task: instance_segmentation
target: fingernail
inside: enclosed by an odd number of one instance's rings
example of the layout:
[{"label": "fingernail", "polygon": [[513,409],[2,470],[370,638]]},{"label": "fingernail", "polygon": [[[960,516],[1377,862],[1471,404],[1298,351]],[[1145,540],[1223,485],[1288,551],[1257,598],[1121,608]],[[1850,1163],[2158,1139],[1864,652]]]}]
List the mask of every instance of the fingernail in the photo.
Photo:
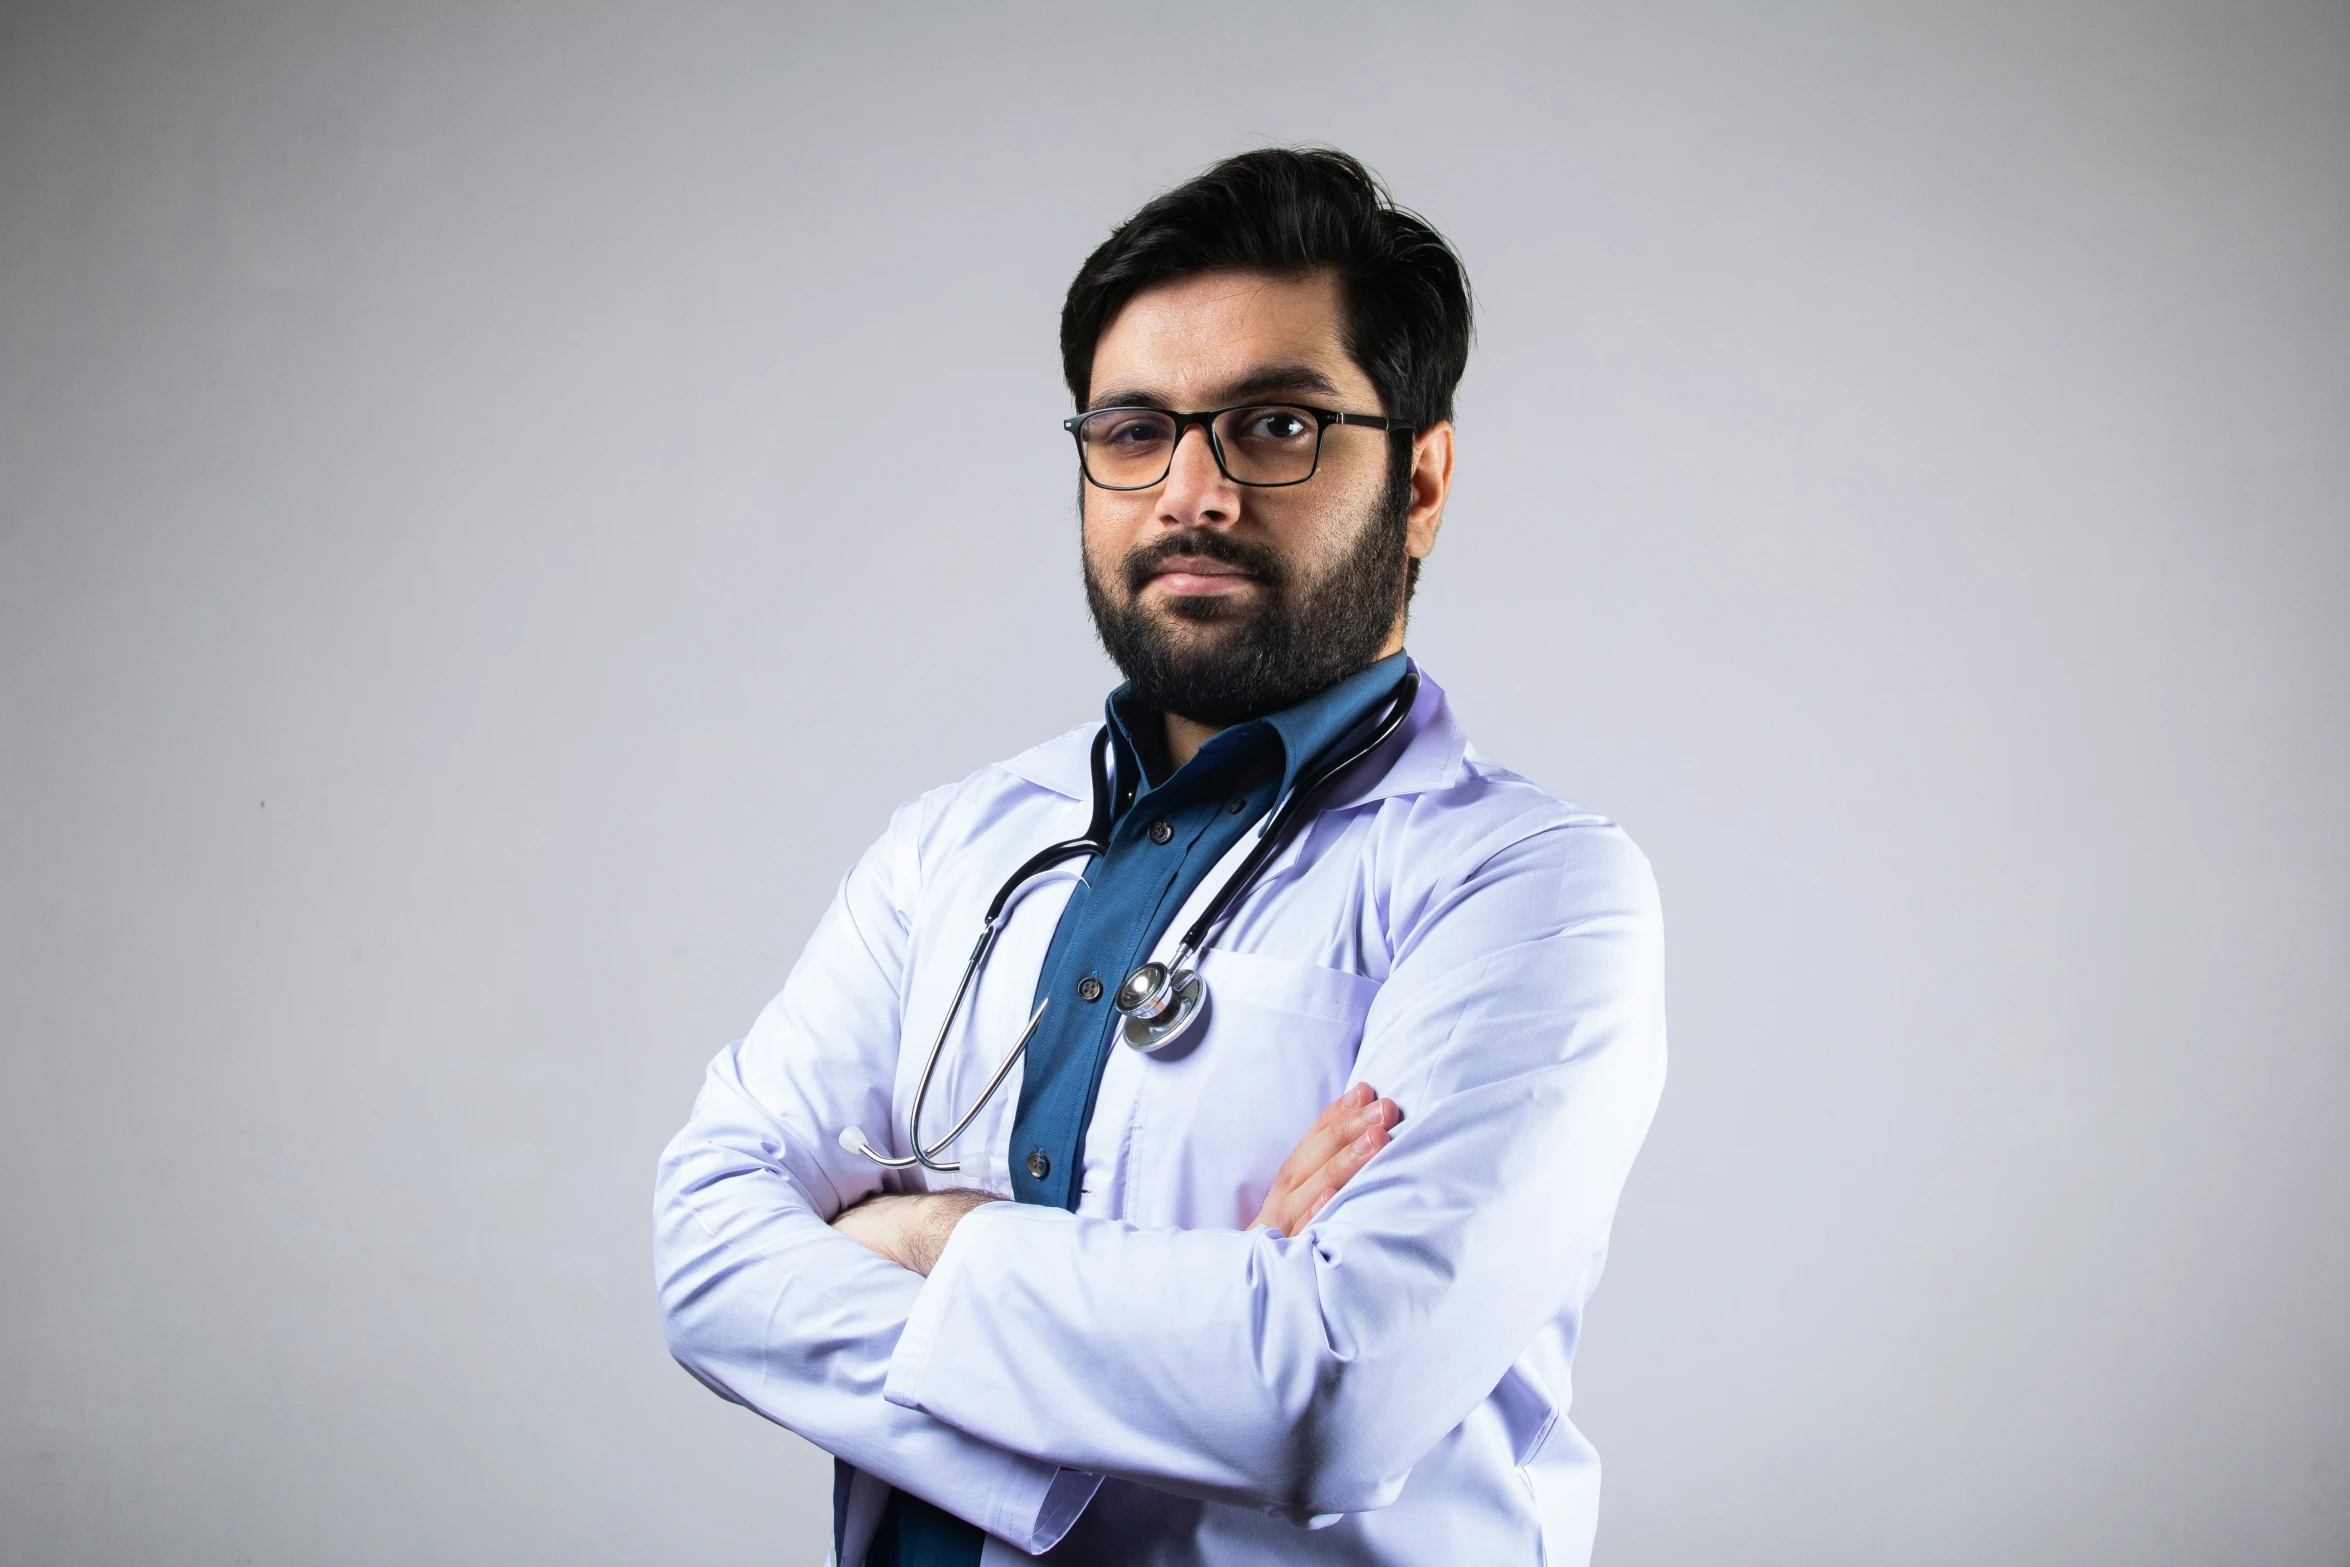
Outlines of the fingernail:
[{"label": "fingernail", "polygon": [[1365,1133],[1357,1140],[1354,1151],[1367,1155],[1374,1151],[1374,1143],[1373,1134]]}]

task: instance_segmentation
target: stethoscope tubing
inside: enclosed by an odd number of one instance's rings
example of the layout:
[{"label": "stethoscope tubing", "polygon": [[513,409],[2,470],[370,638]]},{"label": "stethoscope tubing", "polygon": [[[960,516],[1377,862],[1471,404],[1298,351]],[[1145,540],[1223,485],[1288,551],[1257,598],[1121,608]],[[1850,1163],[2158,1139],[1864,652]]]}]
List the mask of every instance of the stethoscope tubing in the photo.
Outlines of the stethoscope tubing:
[{"label": "stethoscope tubing", "polygon": [[[1005,909],[1018,889],[1035,876],[1082,853],[1089,858],[1105,853],[1113,810],[1133,797],[1134,782],[1122,779],[1114,802],[1108,763],[1109,731],[1106,724],[1096,735],[1090,757],[1094,812],[1085,835],[1053,844],[1029,857],[1002,883],[983,916],[983,926],[928,1051],[905,1125],[909,1156],[889,1156],[874,1148],[860,1129],[851,1126],[840,1135],[842,1146],[885,1168],[959,1172],[963,1163],[939,1158],[974,1122],[1024,1055],[1051,999],[1041,1000],[1019,1036],[971,1106],[939,1140],[925,1144],[919,1124],[943,1048],[977,974],[1000,932]],[[1206,946],[1213,931],[1283,845],[1289,831],[1324,787],[1387,742],[1415,706],[1420,681],[1417,670],[1407,666],[1378,722],[1361,742],[1296,786],[1259,831],[1258,840],[1181,937],[1171,963],[1145,962],[1121,986],[1118,1010],[1130,1022],[1147,1011],[1159,1016],[1188,981],[1191,1011],[1171,1026],[1164,1042],[1169,1042],[1196,1013],[1201,993],[1193,960]],[[1150,992],[1129,1007],[1125,993],[1153,969],[1158,973]]]},{"label": "stethoscope tubing", "polygon": [[[1188,980],[1197,978],[1194,959],[1205,949],[1214,930],[1285,844],[1291,829],[1329,784],[1380,747],[1396,732],[1415,704],[1419,685],[1418,671],[1407,665],[1378,721],[1360,742],[1300,782],[1259,831],[1257,842],[1183,934],[1169,963],[1147,961],[1126,978],[1119,991],[1118,1010],[1128,1019],[1127,1042],[1148,1052],[1172,1043],[1194,1017],[1205,990],[1182,1003],[1185,1009],[1176,1021],[1162,1027],[1156,1021],[1175,1005]],[[1134,995],[1138,982],[1148,983],[1149,989]]]}]

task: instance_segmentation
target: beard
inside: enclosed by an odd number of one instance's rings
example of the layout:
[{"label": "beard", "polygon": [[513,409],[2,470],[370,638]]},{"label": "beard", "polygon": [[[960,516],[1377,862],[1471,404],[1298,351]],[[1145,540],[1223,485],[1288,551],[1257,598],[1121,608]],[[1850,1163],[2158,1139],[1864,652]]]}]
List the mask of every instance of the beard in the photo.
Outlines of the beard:
[{"label": "beard", "polygon": [[[1409,466],[1391,475],[1381,496],[1345,553],[1318,577],[1305,581],[1275,549],[1209,529],[1184,529],[1135,548],[1117,565],[1125,595],[1115,598],[1085,562],[1086,597],[1101,644],[1143,702],[1202,724],[1223,728],[1294,705],[1377,661],[1407,597],[1406,521],[1410,502]],[[1160,614],[1144,608],[1139,595],[1163,562],[1181,554],[1237,565],[1256,580],[1263,592],[1255,605],[1234,604],[1226,596],[1174,597]],[[1169,620],[1223,628],[1222,634],[1178,639]]]}]

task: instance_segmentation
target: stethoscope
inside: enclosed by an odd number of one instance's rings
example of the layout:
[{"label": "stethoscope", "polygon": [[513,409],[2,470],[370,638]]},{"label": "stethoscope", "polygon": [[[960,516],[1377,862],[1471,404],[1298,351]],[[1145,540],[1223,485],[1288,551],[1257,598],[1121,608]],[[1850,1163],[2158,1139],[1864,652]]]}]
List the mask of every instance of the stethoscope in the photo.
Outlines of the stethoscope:
[{"label": "stethoscope", "polygon": [[[1416,700],[1420,675],[1408,665],[1375,724],[1361,741],[1299,781],[1261,829],[1258,840],[1186,930],[1170,962],[1144,961],[1127,976],[1112,997],[1123,1042],[1140,1053],[1158,1053],[1184,1036],[1203,1013],[1208,992],[1197,966],[1217,925],[1244,894],[1324,787],[1384,743],[1402,723]],[[961,1006],[1001,929],[1000,921],[1016,893],[1032,878],[1070,859],[1105,854],[1113,816],[1133,802],[1137,780],[1121,780],[1114,799],[1109,768],[1109,731],[1106,724],[1093,741],[1090,763],[1093,798],[1092,818],[1084,835],[1042,848],[1012,872],[986,907],[982,927],[926,1059],[906,1121],[907,1157],[880,1154],[861,1130],[853,1126],[840,1133],[840,1145],[885,1167],[954,1172],[962,1161],[942,1162],[937,1156],[957,1140],[992,1099],[1025,1051],[1051,999],[1040,1000],[1020,1035],[972,1105],[942,1138],[925,1146],[919,1128],[935,1069]]]}]

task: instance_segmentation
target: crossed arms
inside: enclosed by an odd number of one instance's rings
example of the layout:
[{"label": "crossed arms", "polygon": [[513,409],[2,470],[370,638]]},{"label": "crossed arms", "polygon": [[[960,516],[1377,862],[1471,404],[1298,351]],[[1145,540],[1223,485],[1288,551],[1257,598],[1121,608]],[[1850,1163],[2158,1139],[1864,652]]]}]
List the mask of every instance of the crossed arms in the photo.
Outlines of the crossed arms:
[{"label": "crossed arms", "polygon": [[1476,1407],[1539,1330],[1579,1312],[1602,1255],[1617,1196],[1662,1087],[1663,1039],[1659,921],[1646,864],[1612,826],[1558,820],[1490,834],[1430,876],[1398,919],[1391,966],[1366,1019],[1356,1070],[1410,1111],[1375,1158],[1304,1201],[1319,1214],[1245,1231],[1155,1230],[1002,1201],[954,1213],[926,1281],[830,1222],[878,1189],[877,1172],[836,1144],[840,1128],[887,1118],[916,875],[912,806],[849,876],[786,986],[747,1039],[718,1056],[690,1121],[663,1156],[656,1201],[658,1278],[671,1351],[698,1378],[848,1461],[1034,1552],[1059,1538],[1102,1474],[1299,1519],[1375,1508],[1394,1498],[1417,1459]]},{"label": "crossed arms", "polygon": [[[1402,1116],[1394,1101],[1377,1097],[1369,1084],[1357,1084],[1322,1111],[1276,1174],[1251,1229],[1268,1228],[1291,1234],[1302,1230],[1386,1141]],[[985,1202],[1000,1200],[995,1194],[973,1188],[914,1194],[876,1194],[844,1210],[832,1220],[834,1228],[913,1273],[929,1276],[961,1218]]]}]

